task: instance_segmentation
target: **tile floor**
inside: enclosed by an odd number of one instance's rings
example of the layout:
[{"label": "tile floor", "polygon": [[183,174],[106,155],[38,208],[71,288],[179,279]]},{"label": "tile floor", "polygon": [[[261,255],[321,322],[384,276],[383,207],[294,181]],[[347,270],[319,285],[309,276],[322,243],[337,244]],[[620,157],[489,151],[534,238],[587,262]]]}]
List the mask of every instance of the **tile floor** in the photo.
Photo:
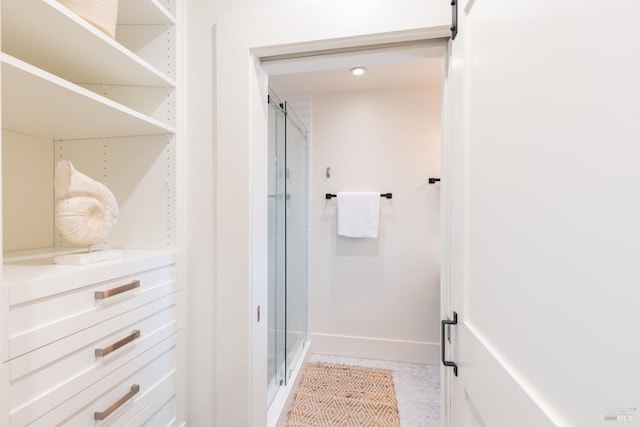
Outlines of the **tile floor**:
[{"label": "tile floor", "polygon": [[313,354],[309,357],[309,362],[322,362],[355,365],[388,369],[392,370],[401,423],[401,427],[440,427],[440,367],[436,365],[428,365],[385,361]]}]

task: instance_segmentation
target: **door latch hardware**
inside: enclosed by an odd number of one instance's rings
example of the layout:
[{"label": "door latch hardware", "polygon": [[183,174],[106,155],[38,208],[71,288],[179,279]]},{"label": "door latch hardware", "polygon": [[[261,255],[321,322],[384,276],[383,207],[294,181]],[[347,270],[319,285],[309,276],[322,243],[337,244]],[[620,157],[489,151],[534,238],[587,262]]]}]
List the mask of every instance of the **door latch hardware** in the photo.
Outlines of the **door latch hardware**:
[{"label": "door latch hardware", "polygon": [[441,359],[444,366],[453,367],[453,371],[455,376],[457,376],[457,364],[452,361],[447,361],[445,351],[445,327],[448,325],[457,325],[457,314],[454,310],[453,315],[453,320],[445,320],[447,319],[441,321]]}]

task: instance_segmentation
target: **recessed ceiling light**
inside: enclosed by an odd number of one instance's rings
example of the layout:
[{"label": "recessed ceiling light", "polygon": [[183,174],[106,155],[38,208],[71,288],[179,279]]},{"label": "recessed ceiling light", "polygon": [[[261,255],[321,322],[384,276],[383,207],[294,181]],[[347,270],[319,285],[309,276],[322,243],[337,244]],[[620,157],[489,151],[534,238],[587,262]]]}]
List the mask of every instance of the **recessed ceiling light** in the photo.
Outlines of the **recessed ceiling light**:
[{"label": "recessed ceiling light", "polygon": [[360,76],[364,74],[366,70],[366,68],[362,67],[355,67],[350,70],[350,73],[355,76]]}]

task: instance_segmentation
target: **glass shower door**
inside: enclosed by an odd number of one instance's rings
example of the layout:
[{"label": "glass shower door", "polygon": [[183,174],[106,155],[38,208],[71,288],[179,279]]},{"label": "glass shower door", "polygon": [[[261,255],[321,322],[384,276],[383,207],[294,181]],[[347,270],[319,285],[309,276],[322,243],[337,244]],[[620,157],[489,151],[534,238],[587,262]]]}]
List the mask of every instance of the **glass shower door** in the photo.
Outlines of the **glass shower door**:
[{"label": "glass shower door", "polygon": [[308,223],[307,219],[308,157],[307,131],[295,113],[271,94],[268,112],[269,128],[268,149],[269,163],[268,186],[269,190],[268,215],[268,348],[268,405],[272,402],[280,386],[288,384],[294,365],[298,362],[307,338],[307,243]]},{"label": "glass shower door", "polygon": [[268,112],[269,127],[268,150],[269,161],[268,170],[268,299],[268,363],[267,370],[268,392],[268,404],[272,401],[278,389],[285,382],[285,353],[286,339],[285,335],[286,319],[285,315],[286,245],[286,186],[285,139],[286,115],[277,103],[270,101]]}]

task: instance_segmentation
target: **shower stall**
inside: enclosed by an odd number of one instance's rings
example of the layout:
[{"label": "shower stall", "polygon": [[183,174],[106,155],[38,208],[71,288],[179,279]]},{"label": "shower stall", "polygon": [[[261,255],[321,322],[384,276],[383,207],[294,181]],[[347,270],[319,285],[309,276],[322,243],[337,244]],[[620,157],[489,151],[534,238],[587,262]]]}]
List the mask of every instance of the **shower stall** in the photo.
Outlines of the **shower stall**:
[{"label": "shower stall", "polygon": [[292,378],[293,368],[300,358],[307,339],[307,275],[308,145],[307,130],[289,104],[280,101],[274,93],[270,92],[268,114],[269,125],[268,152],[269,169],[268,184],[269,191],[268,198],[268,328],[268,405],[272,402],[280,387],[287,385]]}]

